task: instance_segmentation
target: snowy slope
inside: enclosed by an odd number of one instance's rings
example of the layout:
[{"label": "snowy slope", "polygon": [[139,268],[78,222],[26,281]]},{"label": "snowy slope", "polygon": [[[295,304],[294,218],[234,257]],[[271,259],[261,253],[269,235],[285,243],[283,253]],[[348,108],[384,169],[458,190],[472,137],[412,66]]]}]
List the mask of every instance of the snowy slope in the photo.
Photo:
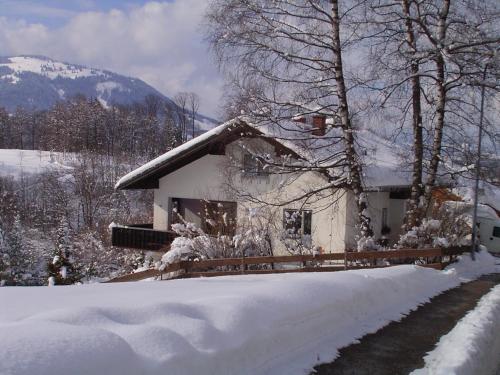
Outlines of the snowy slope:
[{"label": "snowy slope", "polygon": [[[153,95],[161,98],[167,103],[172,105],[172,101],[152,87],[139,79],[124,76],[109,71],[62,62],[41,56],[14,56],[10,57],[0,57],[0,106],[6,107],[9,112],[14,112],[18,106],[27,110],[38,109],[48,109],[58,101],[68,99],[80,93],[89,98],[96,98],[105,106],[116,104],[128,104],[143,101],[146,96]],[[216,121],[205,116],[200,115],[196,117],[198,129],[207,130],[215,126]]]},{"label": "snowy slope", "polygon": [[494,270],[493,257],[483,252],[473,266],[467,256],[463,258],[461,266],[443,272],[409,265],[390,268],[327,273],[231,276],[218,278],[113,284],[98,284],[66,287],[0,288],[0,301],[5,301],[0,310],[0,335],[2,343],[0,354],[0,373],[14,375],[29,374],[50,375],[77,374],[218,374],[305,374],[316,362],[332,360],[340,347],[350,344],[363,335],[377,330],[392,320],[396,320],[433,296],[460,283],[463,276],[472,277]]},{"label": "snowy slope", "polygon": [[46,151],[30,150],[6,149],[0,149],[0,177],[11,177],[18,178],[24,175],[37,174],[49,170],[54,169],[58,170],[71,168],[69,165],[71,161],[72,155],[55,152]]},{"label": "snowy slope", "polygon": [[6,80],[10,79],[13,84],[17,84],[21,79],[22,74],[29,72],[38,74],[46,77],[52,80],[59,78],[64,78],[75,79],[84,77],[99,76],[107,77],[107,74],[103,71],[87,68],[82,66],[66,64],[43,57],[29,56],[16,56],[5,59],[0,65],[3,69],[7,68],[12,72],[9,74],[3,74],[2,79]]},{"label": "snowy slope", "polygon": [[18,107],[29,109],[45,109],[50,107],[60,100],[68,99],[78,94],[88,97],[96,98],[105,106],[114,103],[127,104],[142,100],[148,95],[155,95],[170,101],[152,87],[137,79],[122,76],[108,71],[56,61],[49,58],[38,56],[16,56],[0,58],[0,104],[12,112]]}]

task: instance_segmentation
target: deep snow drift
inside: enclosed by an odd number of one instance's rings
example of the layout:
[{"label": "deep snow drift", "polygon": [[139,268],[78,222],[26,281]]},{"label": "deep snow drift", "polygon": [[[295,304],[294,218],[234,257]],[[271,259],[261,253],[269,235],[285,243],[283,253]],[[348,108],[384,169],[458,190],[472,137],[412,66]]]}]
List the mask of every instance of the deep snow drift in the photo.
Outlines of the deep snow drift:
[{"label": "deep snow drift", "polygon": [[99,284],[65,287],[0,288],[0,333],[2,348],[0,352],[0,374],[121,374],[304,374],[316,363],[332,360],[336,355],[336,350],[404,315],[436,294],[458,285],[464,279],[495,271],[494,261],[490,255],[482,253],[474,264],[465,255],[460,263],[445,272],[408,265],[379,269],[324,273],[232,276],[217,278],[117,284]]},{"label": "deep snow drift", "polygon": [[425,368],[412,372],[412,375],[467,375],[471,374],[480,375],[494,374],[496,369],[500,367],[500,285],[498,285],[480,300],[476,308],[468,313],[450,332],[441,338],[436,348],[425,357]]}]

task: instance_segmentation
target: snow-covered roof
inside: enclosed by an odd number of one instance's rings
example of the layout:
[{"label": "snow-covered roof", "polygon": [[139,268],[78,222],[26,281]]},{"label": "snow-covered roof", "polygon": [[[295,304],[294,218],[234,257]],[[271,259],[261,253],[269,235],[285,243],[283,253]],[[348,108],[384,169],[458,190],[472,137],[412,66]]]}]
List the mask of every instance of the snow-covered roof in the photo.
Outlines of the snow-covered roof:
[{"label": "snow-covered roof", "polygon": [[[479,203],[492,208],[498,212],[500,212],[500,188],[487,182],[481,181],[479,188],[478,201]],[[460,185],[453,189],[453,192],[462,198],[464,202],[472,204],[474,200],[474,186],[473,188],[474,181],[472,180],[462,179]]]},{"label": "snow-covered roof", "polygon": [[218,126],[198,136],[154,159],[122,177],[115,185],[115,189],[121,189],[128,188],[134,183],[144,178],[149,177],[168,163],[192,153],[202,148],[225,132],[230,131],[242,122],[237,119],[234,119]]},{"label": "snow-covered roof", "polygon": [[[363,166],[363,182],[366,188],[376,190],[387,188],[398,188],[411,186],[411,172],[403,167],[401,163],[403,153],[400,146],[394,144],[367,129],[357,129],[356,138],[359,156],[362,160]],[[278,124],[263,124],[256,126],[260,131],[268,136],[273,138],[294,151],[308,161],[320,165],[331,164],[331,156],[337,153],[343,153],[344,146],[341,140],[343,136],[340,129],[330,127],[323,136],[311,136],[311,128],[307,128],[307,124],[291,120],[283,120]],[[326,124],[330,123],[327,117]]]},{"label": "snow-covered roof", "polygon": [[[236,130],[242,126],[257,133],[270,141],[277,142],[292,154],[317,165],[321,165],[330,162],[331,155],[343,151],[340,140],[341,134],[338,128],[330,128],[324,136],[312,136],[306,125],[292,120],[282,121],[278,124],[268,123],[260,123],[256,125],[247,117],[239,117],[218,126],[145,164],[124,176],[116,183],[115,188],[119,189],[136,188],[145,188],[144,184],[140,182],[146,179],[160,178],[174,170],[173,164],[204,149],[208,144],[217,140],[231,132],[238,138],[245,136],[245,132]],[[377,189],[405,187],[411,185],[411,174],[407,171],[401,171],[399,148],[368,130],[358,130],[357,135],[358,146],[364,153],[360,153],[364,163],[363,180],[367,189]],[[178,163],[177,169],[188,163]],[[157,183],[147,187],[157,187]],[[165,167],[171,165],[171,170]]]}]

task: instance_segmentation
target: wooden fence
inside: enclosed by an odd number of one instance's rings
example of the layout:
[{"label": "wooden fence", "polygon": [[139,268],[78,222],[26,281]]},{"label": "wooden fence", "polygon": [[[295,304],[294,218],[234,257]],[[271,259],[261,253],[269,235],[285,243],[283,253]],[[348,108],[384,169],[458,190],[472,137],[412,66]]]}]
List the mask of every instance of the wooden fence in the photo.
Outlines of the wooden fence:
[{"label": "wooden fence", "polygon": [[[181,261],[170,265],[161,271],[152,269],[118,277],[107,282],[115,282],[137,281],[148,278],[155,277],[162,279],[192,278],[247,274],[263,274],[301,272],[329,272],[355,269],[388,267],[397,265],[417,263],[422,266],[441,270],[454,260],[457,256],[471,249],[467,247],[454,247],[449,248],[405,249],[379,251],[332,253],[313,255],[266,256],[252,257],[228,258],[203,260]],[[288,264],[292,266],[276,268],[276,264]]]}]

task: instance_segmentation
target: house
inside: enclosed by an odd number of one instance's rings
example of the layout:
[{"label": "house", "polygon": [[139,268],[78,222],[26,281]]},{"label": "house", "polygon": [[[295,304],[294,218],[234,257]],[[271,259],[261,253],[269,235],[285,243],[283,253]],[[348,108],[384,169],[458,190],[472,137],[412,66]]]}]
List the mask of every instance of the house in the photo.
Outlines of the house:
[{"label": "house", "polygon": [[[345,188],[325,188],[332,179],[319,170],[300,172],[301,161],[320,166],[332,162],[332,155],[342,161],[342,152],[336,152],[340,139],[338,130],[328,127],[328,119],[318,116],[311,118],[301,118],[280,123],[255,126],[247,118],[238,118],[225,123],[152,160],[121,178],[116,185],[116,189],[154,189],[154,222],[145,226],[121,226],[113,228],[113,243],[117,246],[156,249],[172,240],[171,226],[182,218],[197,225],[209,234],[231,234],[258,218],[267,227],[275,254],[284,253],[297,243],[327,252],[338,252],[356,247],[356,207],[353,194]],[[411,176],[409,172],[401,172],[399,149],[372,132],[364,130],[358,133],[365,165],[363,175],[370,215],[376,239],[386,236],[390,242],[396,241],[400,233],[405,209],[405,201],[409,196]],[[274,166],[282,162],[298,166],[293,172],[285,173],[269,166],[266,159]],[[346,174],[338,164],[331,168],[339,177]]]}]

